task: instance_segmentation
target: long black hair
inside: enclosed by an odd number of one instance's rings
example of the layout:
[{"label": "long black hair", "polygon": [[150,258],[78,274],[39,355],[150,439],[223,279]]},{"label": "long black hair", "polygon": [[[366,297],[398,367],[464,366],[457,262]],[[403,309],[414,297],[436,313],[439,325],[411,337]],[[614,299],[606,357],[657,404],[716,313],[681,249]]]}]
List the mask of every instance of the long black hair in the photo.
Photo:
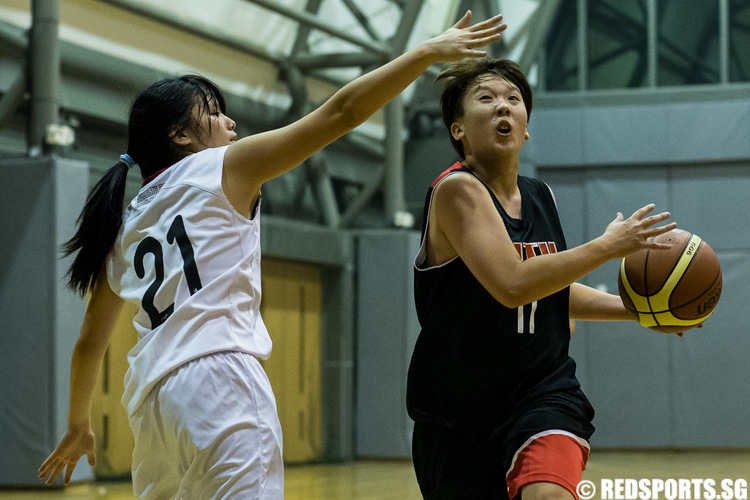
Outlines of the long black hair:
[{"label": "long black hair", "polygon": [[[172,139],[174,135],[197,127],[192,110],[198,105],[198,118],[208,111],[209,101],[214,100],[225,114],[225,101],[219,88],[212,82],[204,77],[193,75],[185,75],[180,77],[164,79],[153,84],[137,97],[132,105],[128,125],[128,143],[127,152],[140,167],[141,175],[144,179],[177,162],[187,154]],[[106,172],[90,192],[85,205],[78,219],[78,229],[74,236],[62,246],[63,255],[67,256],[77,252],[68,272],[68,286],[82,296],[93,289],[121,226],[128,165],[122,159]]]}]

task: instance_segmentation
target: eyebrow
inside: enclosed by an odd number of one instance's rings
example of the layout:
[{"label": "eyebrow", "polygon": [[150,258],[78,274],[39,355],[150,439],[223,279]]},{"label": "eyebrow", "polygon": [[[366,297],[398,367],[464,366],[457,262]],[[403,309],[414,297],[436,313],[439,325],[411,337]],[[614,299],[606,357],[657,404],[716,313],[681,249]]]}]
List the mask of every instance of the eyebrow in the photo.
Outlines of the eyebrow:
[{"label": "eyebrow", "polygon": [[475,94],[480,93],[484,91],[492,91],[492,90],[489,86],[482,84],[478,84],[471,92],[471,94]]},{"label": "eyebrow", "polygon": [[[495,90],[491,87],[483,83],[480,83],[469,93],[473,95],[485,91],[491,92]],[[506,88],[512,92],[520,94],[520,90],[517,86],[506,80],[501,79],[502,83],[506,86]]]}]

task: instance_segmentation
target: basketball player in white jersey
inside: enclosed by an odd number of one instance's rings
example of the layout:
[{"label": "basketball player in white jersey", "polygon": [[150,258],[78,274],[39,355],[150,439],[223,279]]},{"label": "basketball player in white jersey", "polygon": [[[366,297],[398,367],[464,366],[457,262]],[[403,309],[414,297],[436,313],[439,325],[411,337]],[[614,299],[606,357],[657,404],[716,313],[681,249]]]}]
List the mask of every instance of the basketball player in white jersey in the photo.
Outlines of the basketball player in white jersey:
[{"label": "basketball player in white jersey", "polygon": [[[312,113],[285,127],[241,139],[235,134],[235,123],[227,116],[221,91],[204,77],[188,76],[159,81],[138,97],[131,110],[127,151],[94,188],[83,211],[78,230],[65,249],[76,257],[70,271],[70,286],[81,294],[92,293],[72,360],[68,431],[38,472],[50,484],[63,472],[67,484],[79,458],[87,454],[90,465],[95,463],[95,445],[90,423],[91,403],[97,375],[117,317],[126,301],[138,307],[134,322],[140,339],[130,353],[123,398],[135,440],[132,468],[134,495],[143,498],[210,498],[277,499],[283,497],[282,439],[272,390],[259,362],[271,353],[271,341],[260,315],[260,188],[264,182],[287,171],[360,124],[422,74],[432,64],[486,56],[480,48],[501,38],[501,15],[470,26],[470,11],[455,26],[385,65],[349,83]],[[138,164],[145,183],[123,213],[124,186],[128,170]]]}]

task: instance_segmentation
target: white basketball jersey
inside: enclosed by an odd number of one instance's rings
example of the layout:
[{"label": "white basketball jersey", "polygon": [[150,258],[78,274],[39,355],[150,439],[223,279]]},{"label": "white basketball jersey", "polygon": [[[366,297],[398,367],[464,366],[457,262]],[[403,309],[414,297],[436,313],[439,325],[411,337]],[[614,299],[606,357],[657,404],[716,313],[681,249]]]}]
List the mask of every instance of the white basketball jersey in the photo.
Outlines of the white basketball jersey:
[{"label": "white basketball jersey", "polygon": [[149,391],[165,374],[188,361],[210,353],[222,351],[243,351],[265,360],[270,355],[272,343],[259,312],[261,298],[259,206],[250,220],[236,211],[227,199],[221,186],[223,160],[227,147],[210,149],[188,156],[165,171],[142,188],[126,209],[121,230],[107,261],[107,275],[110,286],[117,295],[139,307],[134,322],[140,340],[128,355],[129,367],[125,377],[125,389],[122,402],[131,416]]}]

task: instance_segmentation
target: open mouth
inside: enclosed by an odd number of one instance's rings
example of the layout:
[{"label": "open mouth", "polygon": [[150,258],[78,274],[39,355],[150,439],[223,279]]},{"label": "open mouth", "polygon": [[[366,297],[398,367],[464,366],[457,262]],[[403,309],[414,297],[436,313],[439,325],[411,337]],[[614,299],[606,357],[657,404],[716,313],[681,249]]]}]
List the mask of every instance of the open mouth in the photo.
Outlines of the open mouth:
[{"label": "open mouth", "polygon": [[502,135],[508,135],[511,133],[512,127],[507,123],[503,123],[497,128],[498,132]]}]

